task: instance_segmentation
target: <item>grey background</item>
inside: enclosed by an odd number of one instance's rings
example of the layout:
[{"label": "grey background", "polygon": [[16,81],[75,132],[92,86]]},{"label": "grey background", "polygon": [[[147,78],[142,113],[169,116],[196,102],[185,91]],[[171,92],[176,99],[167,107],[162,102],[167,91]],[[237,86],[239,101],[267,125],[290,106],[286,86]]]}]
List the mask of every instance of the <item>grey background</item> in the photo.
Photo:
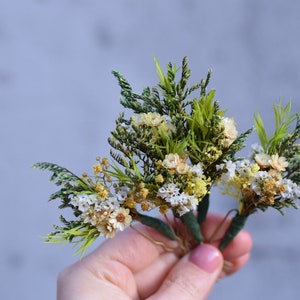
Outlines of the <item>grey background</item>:
[{"label": "grey background", "polygon": [[[235,117],[240,132],[251,126],[254,112],[260,111],[270,129],[272,125],[272,104],[280,98],[285,102],[293,98],[293,108],[295,112],[300,110],[300,41],[299,37],[300,15],[300,1],[258,0],[198,1],[194,0],[152,1],[41,0],[29,1],[0,0],[0,170],[1,198],[0,237],[0,299],[6,300],[25,299],[38,299],[49,300],[55,298],[56,276],[61,269],[79,258],[72,255],[72,246],[50,246],[42,243],[41,236],[47,234],[57,222],[58,214],[56,203],[47,203],[48,195],[57,189],[47,181],[50,174],[30,169],[35,161],[49,161],[59,163],[80,174],[89,169],[97,155],[107,155],[109,148],[106,140],[121,109],[119,102],[119,88],[110,70],[120,70],[139,92],[146,85],[153,85],[157,83],[153,59],[154,54],[164,66],[170,61],[180,64],[184,55],[189,57],[193,83],[205,76],[208,68],[214,69],[210,88],[215,87],[222,107],[228,109],[228,115]],[[286,218],[272,210],[254,215],[246,226],[253,236],[254,244],[252,258],[246,267],[238,274],[219,282],[212,293],[209,299],[299,299],[300,243],[299,234],[300,222],[300,211],[289,209]],[[215,203],[213,209],[225,211],[234,205],[228,198]]]}]

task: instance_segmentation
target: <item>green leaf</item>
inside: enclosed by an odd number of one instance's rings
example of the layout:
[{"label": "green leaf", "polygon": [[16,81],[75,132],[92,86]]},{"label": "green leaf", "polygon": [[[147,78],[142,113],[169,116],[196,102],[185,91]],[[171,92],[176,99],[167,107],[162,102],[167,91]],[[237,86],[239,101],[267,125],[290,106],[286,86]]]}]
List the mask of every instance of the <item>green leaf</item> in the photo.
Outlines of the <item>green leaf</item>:
[{"label": "green leaf", "polygon": [[47,170],[54,173],[50,179],[51,181],[55,181],[56,179],[56,184],[59,185],[67,183],[74,182],[82,184],[87,187],[86,183],[80,178],[73,173],[67,169],[56,164],[47,162],[40,162],[33,165],[33,168],[38,168],[42,170]]}]

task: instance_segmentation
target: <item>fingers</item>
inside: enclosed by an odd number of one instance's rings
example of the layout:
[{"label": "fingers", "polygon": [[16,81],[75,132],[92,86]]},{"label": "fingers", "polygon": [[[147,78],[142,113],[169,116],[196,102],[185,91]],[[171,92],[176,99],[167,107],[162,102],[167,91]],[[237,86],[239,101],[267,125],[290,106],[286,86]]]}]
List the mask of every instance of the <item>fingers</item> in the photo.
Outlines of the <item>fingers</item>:
[{"label": "fingers", "polygon": [[141,299],[147,299],[151,295],[155,293],[170,271],[178,261],[179,259],[174,253],[169,252],[163,253],[146,268],[134,275],[136,283],[139,293]]},{"label": "fingers", "polygon": [[157,299],[180,299],[184,300],[187,299],[191,300],[196,299],[205,299],[212,288],[221,272],[223,265],[223,260],[222,255],[219,250],[212,246],[207,244],[203,244],[194,248],[191,252],[182,258],[171,270],[156,293],[148,299],[154,300]]},{"label": "fingers", "polygon": [[[250,235],[245,231],[240,232],[234,240],[221,252],[216,248],[230,223],[228,219],[217,232],[211,242],[214,246],[206,244],[196,247],[188,254],[181,259],[173,252],[169,252],[155,241],[162,241],[169,249],[178,247],[177,242],[171,241],[149,227],[140,226],[146,235],[144,236],[130,228],[113,239],[106,241],[92,253],[68,269],[68,276],[62,276],[77,289],[81,287],[81,291],[76,291],[76,296],[84,293],[82,286],[90,287],[94,292],[99,288],[98,295],[105,295],[104,290],[117,292],[123,291],[132,299],[139,298],[146,298],[152,295],[154,299],[204,299],[217,279],[233,273],[240,269],[248,260],[252,243]],[[208,241],[222,220],[223,216],[210,214],[202,227],[204,235]],[[60,279],[60,286],[67,286],[66,282]],[[76,281],[83,283],[76,286]],[[65,297],[59,299],[69,299]],[[223,265],[223,256],[225,261]]]},{"label": "fingers", "polygon": [[[243,255],[238,257],[238,258],[230,260],[231,261],[225,261],[224,264],[222,272],[220,276],[220,279],[232,274],[236,272],[242,268],[248,261],[250,257],[250,253],[247,253]],[[229,263],[226,263],[227,262]]]},{"label": "fingers", "polygon": [[[144,269],[156,260],[162,253],[166,252],[163,246],[168,247],[170,250],[178,248],[177,242],[171,240],[163,236],[155,230],[149,227],[143,226],[136,226],[142,229],[142,233],[146,236],[144,236],[130,228],[120,233],[114,238],[106,241],[101,245],[92,253],[84,259],[90,260],[95,267],[99,261],[100,266],[104,260],[116,261],[126,266],[132,273],[136,273]],[[156,242],[160,242],[163,244],[156,244]]]},{"label": "fingers", "polygon": [[[203,223],[202,228],[205,238],[206,242],[218,247],[224,235],[230,224],[231,219],[230,221],[229,217],[222,225],[224,219],[224,215],[210,214],[205,222]],[[250,253],[252,246],[252,239],[250,235],[246,230],[242,230],[224,250],[221,251],[226,261],[236,261],[238,258]],[[220,227],[220,223],[222,226]]]}]

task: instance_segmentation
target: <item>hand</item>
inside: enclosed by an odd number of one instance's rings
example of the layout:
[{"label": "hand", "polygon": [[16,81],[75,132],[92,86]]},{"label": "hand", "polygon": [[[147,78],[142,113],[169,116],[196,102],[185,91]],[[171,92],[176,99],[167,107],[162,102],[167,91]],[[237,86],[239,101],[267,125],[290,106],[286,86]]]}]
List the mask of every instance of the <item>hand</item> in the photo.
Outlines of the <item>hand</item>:
[{"label": "hand", "polygon": [[[81,260],[62,271],[59,276],[58,281],[57,300],[87,300],[106,299],[113,300],[140,299],[205,299],[216,281],[220,278],[233,273],[240,269],[249,259],[252,241],[250,236],[245,230],[241,231],[233,241],[221,252],[216,248],[229,224],[228,219],[215,236],[213,241],[197,246],[184,256],[180,258],[173,252],[165,251],[162,246],[157,245],[137,232],[130,228],[111,239],[104,242],[93,252]],[[222,220],[224,216],[210,214],[202,227],[205,238],[209,239]],[[136,225],[154,239],[162,241],[169,247],[177,247],[177,243],[169,240],[150,228]]]}]

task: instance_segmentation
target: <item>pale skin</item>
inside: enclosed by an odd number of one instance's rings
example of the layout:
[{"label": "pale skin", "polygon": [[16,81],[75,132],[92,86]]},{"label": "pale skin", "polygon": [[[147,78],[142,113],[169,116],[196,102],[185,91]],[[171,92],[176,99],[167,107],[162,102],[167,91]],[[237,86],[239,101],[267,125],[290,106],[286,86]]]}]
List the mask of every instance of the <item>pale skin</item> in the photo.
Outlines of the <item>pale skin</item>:
[{"label": "pale skin", "polygon": [[[216,248],[229,224],[228,219],[215,235],[214,232],[224,217],[220,215],[210,214],[202,226],[202,230],[205,237],[205,243],[194,248],[183,256],[167,250],[130,228],[122,232],[112,239],[108,239],[90,254],[61,272],[58,279],[57,300],[85,300],[112,299],[116,300],[143,299],[178,299],[183,300],[206,299],[214,284],[221,278],[234,273],[243,267],[249,259],[252,242],[251,236],[243,229],[232,242],[221,252]],[[168,248],[174,248],[178,246],[177,242],[169,240],[150,228],[136,225],[153,239],[164,242]]]}]

